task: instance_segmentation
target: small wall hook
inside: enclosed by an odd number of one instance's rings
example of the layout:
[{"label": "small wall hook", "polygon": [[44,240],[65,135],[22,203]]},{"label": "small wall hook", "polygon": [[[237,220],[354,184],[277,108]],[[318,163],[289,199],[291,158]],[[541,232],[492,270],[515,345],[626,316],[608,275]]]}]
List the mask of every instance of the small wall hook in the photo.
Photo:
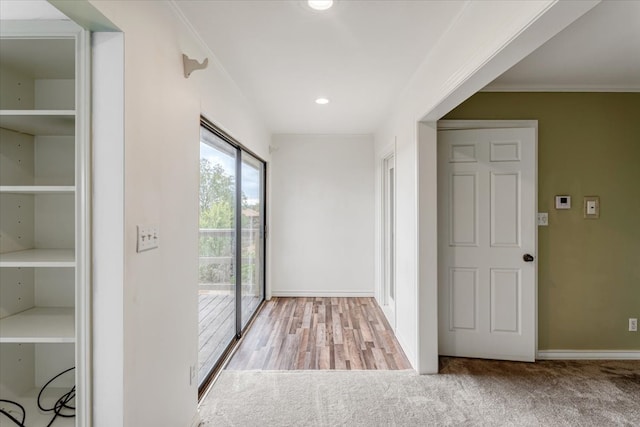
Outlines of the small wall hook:
[{"label": "small wall hook", "polygon": [[203,62],[201,63],[194,59],[190,59],[187,55],[183,54],[184,78],[188,78],[192,72],[198,70],[207,68],[208,62],[208,58],[205,58]]}]

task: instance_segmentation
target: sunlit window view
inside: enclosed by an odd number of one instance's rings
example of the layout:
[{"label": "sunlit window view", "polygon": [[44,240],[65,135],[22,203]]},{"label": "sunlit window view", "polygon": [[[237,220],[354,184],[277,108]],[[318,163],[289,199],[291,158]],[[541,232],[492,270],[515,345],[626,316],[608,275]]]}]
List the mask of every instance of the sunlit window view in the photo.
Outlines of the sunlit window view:
[{"label": "sunlit window view", "polygon": [[242,231],[241,235],[242,259],[242,327],[246,326],[248,321],[263,298],[263,268],[262,263],[263,257],[263,209],[262,198],[263,190],[262,183],[264,174],[262,162],[245,153],[242,153],[242,177],[241,181],[242,193]]},{"label": "sunlit window view", "polygon": [[[203,384],[237,334],[247,323],[264,297],[263,261],[264,257],[264,205],[263,201],[264,187],[264,166],[261,161],[231,145],[206,128],[202,128],[200,141],[199,250],[199,385]],[[235,252],[238,235],[240,240],[240,253]],[[237,302],[240,297],[240,312],[238,317]],[[240,198],[237,197],[237,185],[240,185]],[[237,161],[240,155],[240,168]]]}]

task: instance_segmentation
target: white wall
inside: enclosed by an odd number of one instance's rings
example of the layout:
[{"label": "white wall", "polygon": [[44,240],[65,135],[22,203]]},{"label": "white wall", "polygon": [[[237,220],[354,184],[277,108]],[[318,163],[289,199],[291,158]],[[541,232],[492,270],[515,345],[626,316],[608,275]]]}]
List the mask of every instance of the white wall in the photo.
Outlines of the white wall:
[{"label": "white wall", "polygon": [[[388,114],[388,120],[381,125],[375,135],[376,160],[382,156],[390,142],[396,141],[397,207],[396,334],[413,366],[421,373],[437,372],[437,331],[431,322],[437,323],[437,277],[432,270],[437,264],[437,253],[433,245],[437,243],[437,226],[433,214],[437,208],[435,172],[437,167],[435,121],[469,96],[476,92],[595,5],[598,2],[559,2],[545,0],[513,2],[493,1],[469,2],[419,68]],[[431,124],[419,125],[422,119],[430,120]],[[378,290],[381,277],[377,273],[376,282]],[[379,226],[376,241],[380,243]]]},{"label": "white wall", "polygon": [[[121,306],[109,307],[109,302],[97,300],[101,325],[122,311],[122,331],[117,321],[110,340],[123,346],[101,346],[103,353],[95,361],[94,372],[100,372],[101,381],[94,383],[96,397],[113,390],[123,390],[115,399],[122,399],[122,426],[189,426],[196,411],[196,385],[189,385],[189,367],[197,362],[197,296],[198,117],[203,114],[268,161],[270,134],[210,52],[203,49],[169,3],[156,1],[90,1],[124,32],[125,55],[123,228],[102,230],[123,234],[123,280],[114,280],[112,297],[123,299]],[[430,319],[425,310],[437,310],[427,291],[436,283],[425,283],[419,267],[429,250],[418,245],[427,233],[418,238],[420,209],[436,209],[427,195],[422,198],[418,177],[428,183],[430,174],[422,176],[420,167],[431,162],[430,147],[418,157],[417,121],[449,99],[465,98],[460,90],[481,68],[516,37],[553,2],[470,2],[402,95],[375,136],[376,153],[397,139],[398,307],[397,333],[414,366],[422,372],[433,371],[432,363],[420,354],[428,345],[421,337],[420,322]],[[373,253],[373,148],[368,153],[368,161],[355,169],[340,162],[346,158],[364,162],[365,156],[355,156],[353,146],[365,145],[364,140],[357,142],[336,136],[331,150],[310,147],[308,154],[318,150],[318,158],[328,169],[316,172],[324,190],[333,192],[328,199],[345,201],[328,216],[326,207],[309,227],[321,229],[324,250],[343,251],[336,282],[311,285],[331,290],[372,291]],[[161,248],[140,254],[135,253],[135,226],[146,223],[160,223]],[[210,56],[209,69],[195,72],[187,81],[182,75],[181,53],[200,59]],[[284,242],[271,247],[270,260],[285,260],[292,255],[301,263],[311,263],[304,250],[289,251]],[[119,425],[116,417],[94,419],[96,427]],[[95,399],[96,416],[109,410],[109,400]],[[307,264],[302,279],[315,279],[319,266]],[[533,49],[531,42],[525,49],[517,49],[510,58],[512,64]],[[286,221],[270,225],[272,237],[286,232]],[[279,290],[277,271],[291,271],[272,266],[274,291]],[[287,217],[279,205],[270,214],[275,220]],[[349,205],[354,194],[362,198],[363,209]],[[301,283],[294,288],[283,279],[281,289],[301,289]],[[108,168],[103,157],[93,159],[99,167]],[[276,191],[280,185],[273,173],[270,187]],[[298,155],[311,167],[313,158]],[[466,85],[467,96],[474,92],[474,85]],[[270,200],[273,207],[279,202],[276,194]],[[286,136],[273,141],[289,144]],[[355,186],[340,197],[343,187]],[[313,138],[299,138],[314,146]],[[367,176],[368,184],[360,183],[360,176]],[[103,194],[95,192],[97,206]],[[484,73],[482,78],[489,82],[492,75]],[[552,35],[559,30],[552,27],[546,32]],[[475,91],[484,85],[475,81]],[[274,161],[270,171],[278,171]],[[281,161],[281,167],[292,166]]]},{"label": "white wall", "polygon": [[[199,147],[199,118],[201,113],[268,161],[269,132],[230,79],[208,52],[202,48],[169,3],[153,1],[93,1],[93,5],[124,32],[124,37],[124,243],[124,271],[122,283],[115,282],[111,285],[122,289],[122,307],[113,306],[114,314],[122,310],[122,347],[102,348],[106,353],[96,359],[95,371],[101,373],[95,392],[98,397],[107,390],[121,390],[123,426],[190,426],[197,409],[197,385],[189,382],[189,367],[196,364],[198,347],[197,308]],[[136,254],[136,224],[158,223],[160,227],[160,249]],[[183,77],[182,52],[198,59],[210,57],[208,70],[194,72],[188,80]],[[96,426],[115,426],[114,418],[98,417],[109,409],[106,401],[96,399]],[[95,312],[103,323],[109,315],[109,307],[102,306]],[[103,167],[110,167],[97,157],[94,161]],[[93,197],[99,201],[103,194],[97,190]],[[113,228],[113,233],[122,233],[122,229]],[[117,372],[119,362],[123,367],[123,372]],[[113,383],[107,382],[112,373]]]},{"label": "white wall", "polygon": [[319,135],[275,135],[272,140],[271,207],[271,293],[276,296],[374,296],[374,181],[373,140],[371,136]]},{"label": "white wall", "polygon": [[[409,120],[404,127],[399,127],[397,133],[380,133],[375,136],[376,149],[375,154],[376,176],[376,206],[379,211],[381,205],[382,160],[388,153],[389,146],[395,145],[396,221],[396,255],[395,284],[396,288],[395,301],[395,330],[396,336],[407,356],[412,363],[416,356],[415,339],[417,316],[416,299],[417,295],[416,282],[417,259],[416,255],[417,249],[417,215],[416,199],[417,189],[415,179],[417,165],[416,162],[415,145],[410,143],[415,139],[415,132]],[[375,230],[378,249],[377,253],[379,258],[375,261],[380,262],[382,236],[381,217],[378,212]],[[380,290],[382,286],[382,280],[381,269],[376,269],[376,289]],[[390,323],[394,325],[394,319],[389,319]],[[378,296],[378,301],[383,301],[382,297]]]}]

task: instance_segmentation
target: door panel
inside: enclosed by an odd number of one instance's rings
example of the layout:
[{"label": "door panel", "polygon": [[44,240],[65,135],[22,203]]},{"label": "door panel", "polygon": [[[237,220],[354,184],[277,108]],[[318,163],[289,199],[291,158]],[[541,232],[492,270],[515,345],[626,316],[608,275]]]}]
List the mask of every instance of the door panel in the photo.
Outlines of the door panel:
[{"label": "door panel", "polygon": [[236,335],[236,278],[237,265],[235,257],[236,237],[235,229],[236,207],[236,176],[235,167],[237,154],[235,148],[206,129],[202,129],[200,141],[200,208],[199,253],[199,368],[198,372],[199,386],[203,383]]},{"label": "door panel", "polygon": [[450,246],[477,246],[477,232],[478,228],[477,223],[477,177],[475,173],[455,174],[451,174],[450,197]]},{"label": "door panel", "polygon": [[439,237],[439,305],[440,321],[439,346],[441,355],[534,361],[535,356],[536,330],[536,270],[535,263],[523,262],[524,253],[535,254],[536,244],[535,226],[536,186],[535,156],[536,150],[535,129],[491,129],[440,131],[438,135],[438,226],[445,233]]},{"label": "door panel", "polygon": [[450,268],[450,309],[451,313],[450,324],[450,330],[458,330],[462,329],[471,330],[475,330],[477,313],[476,307],[478,303],[477,298],[477,269],[473,268]]},{"label": "door panel", "polygon": [[497,332],[520,333],[520,321],[519,323],[521,301],[520,298],[520,270],[514,269],[491,269],[491,332]]},{"label": "door panel", "polygon": [[500,246],[505,247],[520,247],[520,228],[519,221],[520,217],[519,206],[520,177],[518,173],[497,173],[491,172],[490,176],[491,182],[491,188],[490,192],[491,202],[490,210],[491,222],[491,246],[496,247]]},{"label": "door panel", "polygon": [[245,327],[263,299],[264,264],[264,166],[262,162],[243,151],[241,155],[242,160],[241,173],[242,202],[241,263],[241,302],[241,330]]}]

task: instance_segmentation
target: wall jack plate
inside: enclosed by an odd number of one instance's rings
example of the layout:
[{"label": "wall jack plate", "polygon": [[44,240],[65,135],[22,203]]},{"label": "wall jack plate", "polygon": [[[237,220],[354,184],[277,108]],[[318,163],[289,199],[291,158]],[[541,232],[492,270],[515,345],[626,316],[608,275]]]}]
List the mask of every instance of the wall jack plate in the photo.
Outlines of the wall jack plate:
[{"label": "wall jack plate", "polygon": [[137,225],[137,252],[141,252],[153,249],[158,248],[159,244],[159,225],[155,224],[150,225]]}]

